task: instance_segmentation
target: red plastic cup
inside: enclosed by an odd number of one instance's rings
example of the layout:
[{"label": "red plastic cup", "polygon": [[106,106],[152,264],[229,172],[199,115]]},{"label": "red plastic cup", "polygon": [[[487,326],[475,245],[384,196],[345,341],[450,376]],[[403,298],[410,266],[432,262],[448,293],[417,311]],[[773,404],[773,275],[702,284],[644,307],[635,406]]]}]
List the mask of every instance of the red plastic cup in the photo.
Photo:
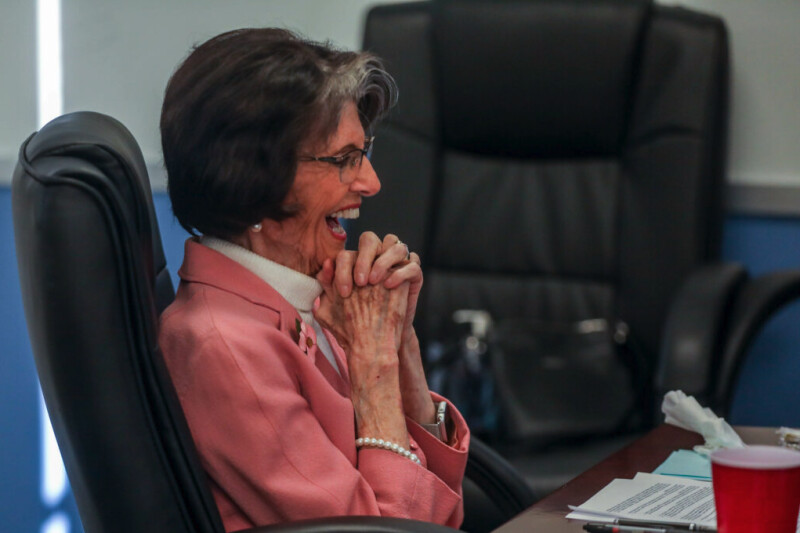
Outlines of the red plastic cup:
[{"label": "red plastic cup", "polygon": [[800,509],[800,452],[777,446],[750,446],[743,448],[718,450],[711,455],[713,488],[717,515],[718,533],[795,533],[798,529],[798,513]]}]

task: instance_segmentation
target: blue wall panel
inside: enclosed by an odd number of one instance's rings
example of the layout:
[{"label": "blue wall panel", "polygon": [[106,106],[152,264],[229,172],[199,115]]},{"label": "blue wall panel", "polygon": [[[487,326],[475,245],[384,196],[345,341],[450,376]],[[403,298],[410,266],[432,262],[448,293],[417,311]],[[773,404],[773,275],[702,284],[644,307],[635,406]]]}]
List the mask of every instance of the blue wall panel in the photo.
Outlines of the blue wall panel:
[{"label": "blue wall panel", "polygon": [[37,531],[44,510],[39,497],[39,444],[38,388],[23,316],[13,243],[13,232],[11,220],[10,195],[8,189],[0,189],[0,406],[0,481],[0,517],[5,531]]},{"label": "blue wall panel", "polygon": [[729,216],[726,221],[722,255],[728,260],[741,262],[746,265],[749,271],[755,275],[787,268],[800,268],[800,219],[794,218],[762,217],[739,216]]},{"label": "blue wall panel", "polygon": [[[800,427],[800,358],[800,303],[790,303],[778,312],[766,325],[754,342],[743,365],[741,377],[735,396],[730,417],[731,421],[738,424],[761,425],[784,425]],[[753,276],[781,269],[800,268],[800,220],[792,218],[777,218],[734,216],[727,219],[723,253],[725,258],[745,264]]]},{"label": "blue wall panel", "polygon": [[[0,499],[0,530],[12,532],[80,532],[81,528],[71,493],[67,490],[59,491],[53,501],[45,503],[42,497],[42,467],[40,395],[23,314],[14,246],[10,196],[9,188],[0,187],[0,407]],[[54,524],[53,528],[43,527],[45,523]]]},{"label": "blue wall panel", "polygon": [[189,235],[180,225],[172,214],[169,199],[166,193],[154,195],[153,199],[160,232],[169,270],[173,281],[174,286],[177,290],[178,278],[177,272],[182,263],[184,250],[184,244]]}]

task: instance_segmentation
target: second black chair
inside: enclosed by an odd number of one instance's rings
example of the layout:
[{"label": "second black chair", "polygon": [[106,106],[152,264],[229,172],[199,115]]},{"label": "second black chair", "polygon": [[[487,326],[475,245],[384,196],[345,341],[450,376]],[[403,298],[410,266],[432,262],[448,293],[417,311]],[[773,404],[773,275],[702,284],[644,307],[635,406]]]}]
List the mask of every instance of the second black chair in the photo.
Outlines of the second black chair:
[{"label": "second black chair", "polygon": [[[365,206],[353,234],[369,228],[381,233],[394,230],[421,256],[425,272],[425,298],[418,313],[420,333],[429,349],[456,346],[461,334],[452,317],[459,309],[487,312],[494,325],[484,363],[492,373],[502,427],[499,440],[539,494],[546,494],[630,439],[631,432],[649,427],[659,398],[654,392],[670,307],[681,286],[701,267],[719,260],[722,223],[728,80],[728,53],[726,27],[718,17],[644,0],[442,0],[377,6],[367,16],[364,46],[385,59],[401,90],[399,108],[378,131],[373,163],[386,191]],[[699,305],[721,311],[745,278],[742,268],[727,264],[705,272],[709,298]],[[719,346],[722,321],[717,314],[702,325],[711,341],[710,351],[668,382],[679,387]]]}]

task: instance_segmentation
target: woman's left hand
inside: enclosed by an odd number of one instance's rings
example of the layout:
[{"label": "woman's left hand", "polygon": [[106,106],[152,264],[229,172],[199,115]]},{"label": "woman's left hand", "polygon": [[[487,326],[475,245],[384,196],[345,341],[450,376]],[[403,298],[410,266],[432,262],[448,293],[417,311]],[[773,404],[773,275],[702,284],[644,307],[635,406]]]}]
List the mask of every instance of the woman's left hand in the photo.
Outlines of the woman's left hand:
[{"label": "woman's left hand", "polygon": [[423,281],[423,276],[419,257],[416,253],[410,252],[407,246],[396,235],[388,234],[381,240],[374,232],[365,232],[360,236],[358,252],[347,251],[341,252],[337,257],[334,278],[334,284],[341,297],[348,298],[352,290],[352,283],[360,287],[382,283],[384,287],[391,290],[407,282],[409,283],[408,301],[403,333],[403,342],[410,341],[415,334],[413,324],[417,304]]},{"label": "woman's left hand", "polygon": [[408,416],[420,423],[432,423],[435,417],[435,413],[424,373],[419,344],[413,324],[417,303],[423,280],[419,256],[413,252],[393,234],[388,234],[381,240],[374,232],[365,232],[360,237],[358,251],[343,251],[338,254],[333,269],[329,264],[317,277],[325,284],[332,283],[341,298],[348,298],[353,290],[353,284],[360,287],[382,283],[386,289],[395,289],[405,282],[409,283],[408,297],[399,351],[400,377],[404,410]]}]

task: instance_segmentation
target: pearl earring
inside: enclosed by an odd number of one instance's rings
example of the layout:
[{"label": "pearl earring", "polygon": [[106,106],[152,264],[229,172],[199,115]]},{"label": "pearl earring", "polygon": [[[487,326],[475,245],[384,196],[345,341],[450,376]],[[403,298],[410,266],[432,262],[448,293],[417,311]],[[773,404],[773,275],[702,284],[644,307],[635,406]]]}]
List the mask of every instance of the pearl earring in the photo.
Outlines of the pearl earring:
[{"label": "pearl earring", "polygon": [[260,232],[262,229],[262,224],[260,223],[258,223],[251,226],[251,230],[254,232]]}]

